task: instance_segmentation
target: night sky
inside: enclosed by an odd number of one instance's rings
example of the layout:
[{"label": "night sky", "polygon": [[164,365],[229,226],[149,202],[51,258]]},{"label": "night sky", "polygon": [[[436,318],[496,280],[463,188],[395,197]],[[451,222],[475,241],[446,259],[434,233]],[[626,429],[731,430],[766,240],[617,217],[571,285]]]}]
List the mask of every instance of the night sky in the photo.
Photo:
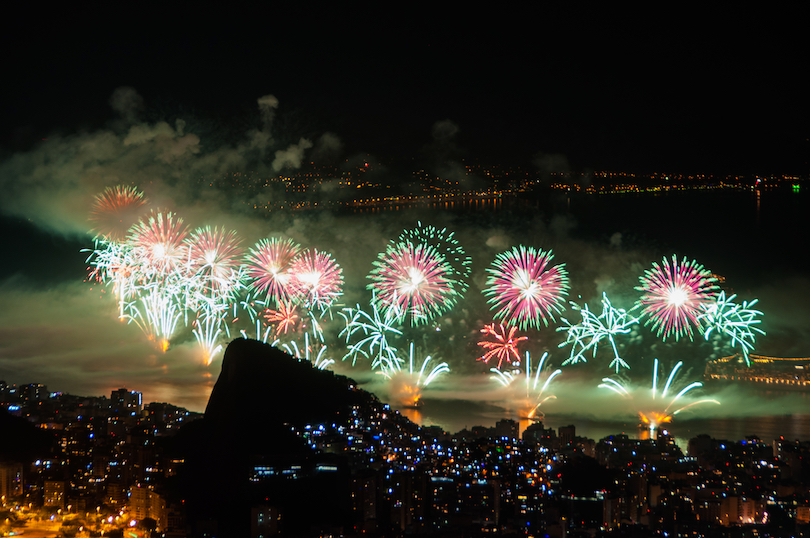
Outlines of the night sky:
[{"label": "night sky", "polygon": [[[810,165],[810,112],[804,80],[808,62],[804,10],[778,12],[706,10],[675,10],[657,15],[619,8],[549,8],[539,4],[532,8],[493,7],[475,12],[404,4],[390,15],[390,6],[361,9],[270,4],[239,10],[178,6],[132,6],[132,12],[71,6],[54,11],[29,6],[1,32],[6,77],[0,131],[0,174],[3,260],[0,264],[0,378],[15,383],[46,382],[55,390],[98,395],[124,385],[146,393],[146,400],[164,400],[201,410],[216,378],[219,362],[207,367],[197,360],[193,346],[181,344],[160,356],[136,329],[119,324],[99,297],[104,291],[83,282],[88,210],[95,194],[118,183],[138,185],[153,202],[180,212],[190,225],[224,225],[240,230],[247,245],[273,233],[291,237],[305,245],[331,249],[348,272],[363,275],[379,249],[413,220],[283,216],[262,221],[223,206],[218,194],[194,191],[188,178],[237,170],[293,168],[309,157],[325,153],[349,160],[359,156],[406,169],[409,161],[435,166],[465,161],[567,170],[807,176]],[[485,261],[516,241],[542,242],[587,275],[584,301],[631,281],[667,247],[688,255],[689,238],[673,234],[670,243],[631,242],[627,229],[614,222],[602,229],[566,218],[548,214],[518,225],[499,221],[458,231]],[[808,355],[808,274],[788,262],[790,291],[779,289],[763,268],[744,289],[770,307],[780,306],[771,329],[792,341],[777,351]],[[738,248],[733,271],[762,257]],[[435,224],[458,225],[457,216],[437,215]],[[807,253],[806,240],[798,239],[788,248]],[[346,290],[353,301],[365,282]]]},{"label": "night sky", "polygon": [[431,142],[431,127],[436,121],[451,120],[458,128],[455,147],[463,156],[488,161],[530,163],[538,153],[564,155],[572,168],[693,173],[802,174],[808,171],[808,103],[802,79],[809,60],[803,26],[805,10],[771,12],[715,9],[675,10],[654,16],[630,8],[556,9],[539,5],[528,9],[492,8],[473,12],[434,7],[421,9],[409,5],[386,16],[383,10],[278,6],[233,10],[162,9],[147,13],[122,13],[77,7],[58,13],[29,12],[4,35],[8,78],[3,133],[4,145],[18,150],[53,133],[110,125],[108,101],[115,88],[129,85],[144,98],[139,118],[196,121],[226,139],[256,124],[256,98],[272,93],[278,100],[277,135],[286,141],[331,132],[340,137],[347,152],[411,158]]}]

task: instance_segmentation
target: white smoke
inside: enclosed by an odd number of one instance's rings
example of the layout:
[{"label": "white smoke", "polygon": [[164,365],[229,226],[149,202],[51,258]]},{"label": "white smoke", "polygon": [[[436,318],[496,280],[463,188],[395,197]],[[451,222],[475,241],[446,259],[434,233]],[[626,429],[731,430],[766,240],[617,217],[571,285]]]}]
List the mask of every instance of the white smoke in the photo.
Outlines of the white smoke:
[{"label": "white smoke", "polygon": [[144,100],[133,87],[124,86],[115,89],[109,100],[109,104],[118,115],[127,123],[135,123],[138,119],[140,114],[144,108]]},{"label": "white smoke", "polygon": [[432,127],[431,133],[434,140],[441,143],[447,142],[454,138],[460,130],[457,124],[449,119],[446,119],[435,122]]},{"label": "white smoke", "polygon": [[277,172],[285,168],[300,168],[304,155],[305,150],[313,146],[312,142],[302,137],[298,143],[290,145],[287,149],[276,151],[274,160],[271,164],[273,171]]},{"label": "white smoke", "polygon": [[259,110],[265,129],[265,130],[269,130],[274,119],[276,110],[280,104],[278,100],[274,95],[270,94],[261,97],[257,99]]}]

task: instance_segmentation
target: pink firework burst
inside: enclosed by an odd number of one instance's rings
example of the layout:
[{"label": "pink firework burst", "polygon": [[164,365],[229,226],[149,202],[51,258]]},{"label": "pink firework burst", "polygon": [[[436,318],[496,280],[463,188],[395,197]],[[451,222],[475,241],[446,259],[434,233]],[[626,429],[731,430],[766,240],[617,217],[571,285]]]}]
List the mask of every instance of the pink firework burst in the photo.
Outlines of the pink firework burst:
[{"label": "pink firework burst", "polygon": [[699,327],[697,317],[702,311],[702,305],[711,301],[718,288],[715,284],[716,280],[709,271],[695,261],[688,261],[685,257],[680,263],[674,254],[671,262],[665,257],[660,265],[654,262],[652,269],[647,270],[640,278],[641,285],[635,288],[643,293],[638,302],[643,308],[642,315],[650,316],[645,324],[652,324],[658,337],[663,335],[663,340],[674,335],[676,340],[685,335],[692,339],[692,325]]},{"label": "pink firework burst", "polygon": [[123,241],[129,228],[137,222],[144,210],[147,202],[142,193],[133,187],[120,186],[106,188],[101,194],[96,196],[91,211],[89,220],[95,224],[94,232],[104,239],[119,242]]},{"label": "pink firework burst", "polygon": [[484,334],[484,338],[491,337],[495,340],[483,340],[477,343],[487,352],[477,360],[482,361],[488,364],[491,359],[498,358],[498,368],[500,368],[503,362],[520,364],[520,357],[517,348],[518,343],[529,339],[525,336],[515,337],[516,327],[511,327],[507,329],[500,323],[498,329],[493,322],[479,331]]},{"label": "pink firework burst", "polygon": [[378,306],[382,309],[387,309],[400,321],[409,316],[412,325],[426,323],[435,316],[451,308],[455,302],[456,293],[452,283],[453,269],[436,249],[426,244],[415,244],[406,240],[389,246],[387,250],[379,255],[379,259],[374,262],[375,267],[367,277],[373,281],[368,287],[374,291]]},{"label": "pink firework burst", "polygon": [[154,211],[134,225],[130,231],[129,242],[133,248],[133,255],[140,267],[141,272],[148,278],[165,276],[181,268],[187,259],[188,255],[184,242],[188,235],[188,227],[183,224],[183,220],[170,212],[165,213]]},{"label": "pink firework burst", "polygon": [[292,275],[289,285],[290,295],[293,300],[308,308],[327,309],[342,293],[343,279],[342,270],[330,254],[312,249],[308,249],[301,252],[292,263],[289,271]]},{"label": "pink firework burst", "polygon": [[265,293],[268,300],[280,307],[290,301],[289,284],[292,276],[289,270],[291,264],[300,251],[300,245],[291,240],[283,240],[273,238],[260,240],[250,252],[246,259],[248,276],[252,281],[252,287]]},{"label": "pink firework burst", "polygon": [[502,319],[509,325],[516,325],[523,329],[530,327],[539,329],[541,321],[547,327],[549,319],[554,320],[554,313],[560,313],[563,309],[563,299],[569,287],[568,276],[563,264],[549,267],[553,257],[552,253],[529,247],[519,246],[498,255],[492,264],[487,270],[489,274],[484,291],[492,310],[496,310],[495,319]]},{"label": "pink firework burst", "polygon": [[269,323],[275,323],[275,335],[285,334],[289,331],[294,331],[299,318],[296,307],[291,304],[286,304],[282,303],[277,310],[267,309],[264,314],[265,320]]},{"label": "pink firework burst", "polygon": [[233,280],[233,276],[239,267],[243,252],[240,246],[240,240],[234,231],[228,231],[218,228],[203,227],[194,231],[186,241],[189,252],[189,268],[193,273],[203,277],[211,287],[220,288]]}]

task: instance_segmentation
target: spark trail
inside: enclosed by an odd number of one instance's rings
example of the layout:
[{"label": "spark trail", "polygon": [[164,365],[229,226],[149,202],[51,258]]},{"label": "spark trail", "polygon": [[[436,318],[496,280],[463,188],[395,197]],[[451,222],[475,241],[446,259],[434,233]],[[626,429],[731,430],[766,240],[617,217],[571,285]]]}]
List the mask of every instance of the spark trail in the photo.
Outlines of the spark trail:
[{"label": "spark trail", "polygon": [[520,342],[528,340],[528,336],[515,337],[516,327],[511,327],[507,330],[502,323],[497,329],[493,323],[481,328],[480,332],[485,335],[484,338],[491,337],[495,340],[483,340],[478,342],[479,347],[480,346],[487,351],[478,360],[488,364],[491,359],[497,358],[498,362],[498,368],[500,368],[505,360],[508,364],[515,362],[519,362],[520,358],[517,347]]},{"label": "spark trail", "polygon": [[504,387],[521,389],[521,377],[525,382],[525,398],[520,396],[522,417],[531,420],[535,419],[537,411],[541,405],[550,399],[557,398],[553,395],[545,395],[547,389],[554,378],[562,373],[561,369],[552,370],[545,363],[549,353],[544,353],[535,368],[534,375],[532,371],[530,352],[526,351],[523,370],[502,370],[498,368],[490,368],[494,379]]},{"label": "spark trail", "polygon": [[[388,310],[381,314],[372,297],[371,306],[371,315],[359,307],[359,303],[356,308],[344,308],[338,313],[344,318],[345,326],[338,336],[344,337],[347,345],[347,352],[343,360],[351,357],[353,366],[359,356],[372,359],[372,369],[385,366],[391,368],[394,363],[403,361],[397,355],[397,349],[390,344],[389,338],[399,336],[403,333],[394,326],[395,316]],[[351,342],[358,335],[359,340]]]},{"label": "spark trail", "polygon": [[722,290],[711,303],[703,305],[703,311],[697,316],[697,320],[707,341],[712,333],[725,335],[730,338],[732,347],[739,345],[747,366],[750,366],[749,354],[754,348],[756,334],[766,334],[757,325],[761,323],[760,317],[762,312],[749,308],[758,303],[756,299],[749,303],[745,301],[741,304],[733,302],[737,295],[731,295],[728,299]]},{"label": "spark trail", "polygon": [[446,362],[440,362],[428,370],[428,365],[432,359],[428,354],[416,371],[414,367],[414,345],[411,341],[409,345],[409,354],[407,370],[403,368],[402,361],[383,361],[378,372],[389,380],[393,389],[392,397],[397,400],[398,404],[407,407],[415,407],[419,406],[423,391],[439,376],[449,373],[450,369]]},{"label": "spark trail", "polygon": [[[640,397],[641,403],[636,405],[641,407],[637,413],[642,423],[649,428],[651,432],[655,430],[662,424],[671,422],[673,417],[685,410],[701,404],[708,403],[721,404],[716,399],[705,399],[695,400],[683,405],[685,397],[689,392],[702,386],[701,382],[692,382],[680,389],[675,396],[669,396],[679,370],[683,364],[682,360],[678,362],[667,377],[662,392],[658,395],[659,371],[659,362],[656,357],[654,364],[651,389],[649,393]],[[626,399],[633,400],[627,381],[623,379],[603,378],[599,388],[605,388],[612,391]]]},{"label": "spark trail", "polygon": [[591,352],[592,356],[596,357],[598,346],[601,341],[606,340],[610,343],[614,357],[608,366],[615,369],[618,374],[621,367],[629,369],[629,365],[621,357],[614,337],[621,334],[626,334],[630,332],[633,325],[639,323],[639,318],[631,316],[626,310],[613,307],[605,293],[602,295],[602,312],[598,316],[591,312],[587,304],[581,307],[577,303],[571,302],[572,309],[580,313],[582,319],[580,323],[574,324],[562,317],[562,322],[567,325],[556,330],[567,332],[566,339],[559,347],[571,345],[570,357],[563,361],[563,365],[587,362],[586,353]]}]

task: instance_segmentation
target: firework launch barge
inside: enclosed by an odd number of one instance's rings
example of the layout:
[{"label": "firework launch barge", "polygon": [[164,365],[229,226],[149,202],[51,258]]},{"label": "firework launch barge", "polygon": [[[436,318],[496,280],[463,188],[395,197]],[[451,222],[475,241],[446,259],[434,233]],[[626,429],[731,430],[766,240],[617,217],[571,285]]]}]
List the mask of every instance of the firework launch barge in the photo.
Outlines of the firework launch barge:
[{"label": "firework launch barge", "polygon": [[705,369],[704,378],[706,382],[752,384],[762,388],[777,390],[787,390],[810,391],[810,358],[780,358],[749,354],[750,366],[746,365],[744,358],[740,353],[708,362]]}]

